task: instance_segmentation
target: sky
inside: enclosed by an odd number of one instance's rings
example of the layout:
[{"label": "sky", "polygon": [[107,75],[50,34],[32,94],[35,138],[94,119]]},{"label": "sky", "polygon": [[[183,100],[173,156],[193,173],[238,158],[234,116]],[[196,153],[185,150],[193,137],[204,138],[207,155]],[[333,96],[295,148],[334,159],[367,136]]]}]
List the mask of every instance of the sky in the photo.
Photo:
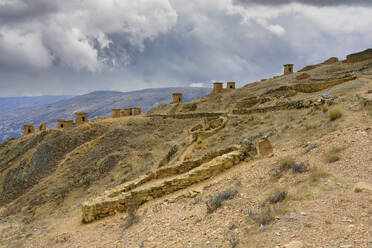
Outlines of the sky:
[{"label": "sky", "polygon": [[147,88],[188,86],[203,87],[210,87],[213,81],[235,81],[239,87],[251,82],[281,74],[283,69],[283,64],[294,63],[296,71],[306,65],[318,63],[334,56],[344,59],[346,55],[372,47],[372,1],[360,0],[170,0],[65,0],[61,1],[39,0],[0,0],[0,97],[69,94],[82,94],[97,90],[129,91]]}]

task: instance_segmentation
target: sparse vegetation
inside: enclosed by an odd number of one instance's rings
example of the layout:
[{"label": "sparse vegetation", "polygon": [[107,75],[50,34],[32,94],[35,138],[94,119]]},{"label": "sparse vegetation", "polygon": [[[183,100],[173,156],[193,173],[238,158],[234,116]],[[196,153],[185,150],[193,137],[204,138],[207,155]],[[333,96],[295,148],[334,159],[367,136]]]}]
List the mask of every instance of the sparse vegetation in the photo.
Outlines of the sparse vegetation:
[{"label": "sparse vegetation", "polygon": [[139,217],[134,213],[129,213],[127,217],[124,219],[124,223],[121,226],[122,229],[125,230],[132,226],[134,224],[139,222]]},{"label": "sparse vegetation", "polygon": [[229,238],[229,240],[228,238],[231,248],[236,248],[238,245],[240,241],[239,236],[237,233],[233,233]]},{"label": "sparse vegetation", "polygon": [[283,190],[279,190],[281,191],[277,191],[271,196],[270,197],[268,201],[272,204],[274,204],[282,201],[286,198],[287,194],[287,191]]},{"label": "sparse vegetation", "polygon": [[184,158],[185,161],[190,160],[192,158],[192,154],[190,153],[188,154],[186,154]]},{"label": "sparse vegetation", "polygon": [[238,192],[236,189],[232,190],[230,189],[219,193],[211,199],[210,200],[206,202],[207,210],[208,213],[212,213],[213,212],[217,209],[222,206],[222,202],[231,199],[233,199]]},{"label": "sparse vegetation", "polygon": [[318,168],[319,167],[312,167],[310,170],[310,174],[309,179],[311,182],[315,182],[322,178],[326,178],[330,176],[331,175],[327,172]]},{"label": "sparse vegetation", "polygon": [[328,106],[326,105],[322,105],[322,112],[324,113],[328,112]]},{"label": "sparse vegetation", "polygon": [[161,160],[161,161],[158,166],[159,167],[161,167],[167,165],[173,157],[177,152],[178,151],[178,147],[179,146],[176,145],[172,146],[170,150],[168,152],[165,158]]},{"label": "sparse vegetation", "polygon": [[334,109],[330,112],[329,117],[331,121],[337,120],[338,119],[342,117],[343,113],[343,111],[339,108],[335,108],[337,109]]},{"label": "sparse vegetation", "polygon": [[284,157],[286,158],[282,158],[279,165],[279,170],[282,171],[286,171],[290,169],[291,169],[293,163],[295,162],[293,158],[291,157]]},{"label": "sparse vegetation", "polygon": [[328,150],[325,154],[325,158],[328,163],[332,163],[337,161],[341,159],[340,152],[345,148],[341,146],[334,146]]}]

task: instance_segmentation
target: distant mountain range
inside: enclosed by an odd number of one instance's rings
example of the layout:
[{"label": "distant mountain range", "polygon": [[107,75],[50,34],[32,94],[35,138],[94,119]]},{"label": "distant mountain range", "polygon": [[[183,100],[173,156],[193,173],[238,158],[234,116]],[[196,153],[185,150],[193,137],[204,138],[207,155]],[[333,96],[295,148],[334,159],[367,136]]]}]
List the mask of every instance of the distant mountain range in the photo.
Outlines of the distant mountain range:
[{"label": "distant mountain range", "polygon": [[[116,108],[135,107],[140,106],[143,112],[147,112],[148,110],[161,104],[172,102],[172,93],[177,92],[182,92],[184,101],[187,102],[204,96],[212,91],[208,88],[200,88],[186,87],[184,88],[167,88],[147,89],[138,91],[128,92],[102,91],[96,91],[88,94],[73,97],[61,96],[62,100],[58,100],[51,103],[47,101],[52,101],[52,98],[46,98],[32,101],[26,98],[25,102],[19,101],[18,105],[14,104],[13,106],[22,106],[19,108],[14,108],[9,111],[4,112],[0,112],[0,142],[23,135],[23,124],[31,122],[35,123],[35,129],[42,122],[47,122],[47,128],[57,128],[56,123],[58,119],[74,119],[74,112],[88,112],[88,118],[91,119],[104,116],[111,116],[111,109]],[[0,98],[0,103],[5,102],[4,98]]]},{"label": "distant mountain range", "polygon": [[13,109],[31,107],[38,106],[46,104],[54,103],[58,101],[63,100],[70,98],[74,97],[73,96],[65,95],[58,95],[54,96],[46,96],[24,97],[0,97],[0,112],[5,112],[13,110]]}]

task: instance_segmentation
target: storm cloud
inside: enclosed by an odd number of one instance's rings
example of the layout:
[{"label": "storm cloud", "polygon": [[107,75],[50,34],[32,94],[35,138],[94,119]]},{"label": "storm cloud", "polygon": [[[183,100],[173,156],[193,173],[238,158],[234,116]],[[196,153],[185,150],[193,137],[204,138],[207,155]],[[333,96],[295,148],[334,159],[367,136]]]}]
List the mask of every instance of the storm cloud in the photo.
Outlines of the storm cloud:
[{"label": "storm cloud", "polygon": [[266,5],[273,6],[284,5],[294,3],[316,6],[331,6],[350,5],[354,5],[371,6],[372,2],[368,0],[233,0],[235,4],[252,5],[252,4],[261,5]]},{"label": "storm cloud", "polygon": [[372,24],[371,7],[366,5],[367,1],[333,1],[295,1],[191,0],[141,0],[137,1],[93,0],[78,1],[74,0],[57,1],[37,0],[0,0],[0,96],[55,94],[78,94],[96,90],[119,90],[124,91],[156,87],[181,86],[209,86],[212,81],[236,81],[238,86],[281,73],[283,64],[294,63],[297,69],[305,65],[317,63],[331,56],[343,57],[347,54],[371,47],[372,34],[371,29]]}]

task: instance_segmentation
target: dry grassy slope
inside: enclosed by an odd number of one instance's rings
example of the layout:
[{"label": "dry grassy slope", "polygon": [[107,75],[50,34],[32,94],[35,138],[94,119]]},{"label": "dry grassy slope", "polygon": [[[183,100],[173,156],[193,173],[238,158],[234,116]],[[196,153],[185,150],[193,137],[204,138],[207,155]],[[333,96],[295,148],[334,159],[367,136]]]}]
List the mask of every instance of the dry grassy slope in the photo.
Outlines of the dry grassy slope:
[{"label": "dry grassy slope", "polygon": [[[240,239],[240,247],[274,247],[295,240],[302,241],[306,247],[338,247],[351,244],[355,247],[368,247],[372,241],[372,225],[371,192],[353,193],[353,184],[360,181],[372,183],[371,159],[372,94],[367,94],[372,87],[372,60],[361,63],[324,65],[308,72],[312,77],[304,83],[314,83],[341,77],[352,72],[359,78],[318,92],[287,94],[289,90],[274,91],[281,86],[292,86],[299,83],[295,78],[299,73],[245,86],[235,90],[225,90],[221,95],[213,94],[192,103],[197,107],[183,107],[191,103],[165,105],[150,111],[154,114],[201,112],[228,112],[228,125],[222,130],[185,151],[193,158],[198,158],[211,151],[248,141],[255,141],[261,137],[269,137],[274,147],[275,157],[267,158],[258,157],[252,162],[242,163],[235,168],[212,179],[146,204],[138,210],[139,222],[126,230],[122,229],[123,220],[121,214],[87,225],[81,225],[79,204],[123,182],[155,169],[160,161],[175,143],[180,147],[177,157],[182,155],[190,141],[187,131],[201,120],[178,120],[143,117],[98,120],[82,126],[62,131],[50,131],[8,142],[0,147],[0,184],[2,188],[0,194],[0,245],[11,247],[140,247],[197,247],[230,247],[229,240]],[[271,100],[251,107],[258,108],[277,105],[285,101],[308,100],[317,101],[322,93],[330,93],[333,99],[324,114],[320,106],[297,109],[285,109],[247,115],[231,114],[237,102],[251,95],[257,95]],[[296,161],[309,163],[310,172],[299,174],[285,172],[274,178],[271,173],[283,156],[292,156]],[[213,214],[207,214],[205,202],[216,193],[229,188],[238,188],[238,197],[226,202]],[[271,214],[266,213],[264,202],[277,188],[288,191],[288,198],[282,203],[271,205]],[[342,145],[340,160],[329,164],[324,157],[332,147]],[[341,108],[344,116],[331,122],[328,113],[335,108]],[[274,217],[264,227],[263,232],[259,231],[260,219]],[[189,198],[191,190],[199,192],[197,198]]]}]

